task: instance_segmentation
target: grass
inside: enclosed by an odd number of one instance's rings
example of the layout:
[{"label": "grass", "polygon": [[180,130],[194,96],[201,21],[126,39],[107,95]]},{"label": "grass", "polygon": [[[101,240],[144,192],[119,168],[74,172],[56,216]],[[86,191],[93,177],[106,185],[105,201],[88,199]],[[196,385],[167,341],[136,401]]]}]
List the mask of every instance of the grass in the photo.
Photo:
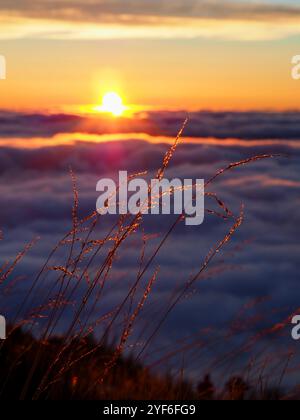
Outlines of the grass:
[{"label": "grass", "polygon": [[[70,170],[73,188],[72,228],[54,247],[32,282],[24,298],[20,303],[10,324],[7,340],[0,344],[0,399],[7,399],[230,399],[234,400],[249,399],[273,399],[284,398],[279,389],[288,370],[288,362],[280,374],[279,387],[272,391],[268,385],[266,370],[258,362],[250,368],[257,374],[230,375],[218,390],[207,375],[202,380],[194,382],[185,379],[186,362],[178,369],[179,375],[167,375],[163,368],[174,355],[184,355],[187,349],[199,351],[199,341],[181,344],[175,349],[161,357],[154,368],[144,366],[141,360],[173,310],[193,289],[197,281],[209,273],[210,264],[229,242],[244,220],[244,206],[236,217],[229,208],[215,193],[207,191],[219,177],[242,166],[274,157],[266,154],[230,164],[213,175],[206,183],[206,197],[211,206],[206,212],[230,224],[227,234],[212,247],[193,275],[184,280],[171,291],[170,299],[159,314],[159,318],[154,317],[146,337],[141,343],[129,344],[130,339],[135,339],[134,332],[146,303],[151,308],[151,294],[155,282],[159,281],[159,267],[155,265],[158,256],[177,226],[184,221],[184,214],[178,216],[166,231],[160,236],[158,244],[150,254],[146,253],[148,238],[143,231],[143,215],[121,215],[102,237],[97,237],[97,229],[103,218],[95,211],[81,220],[79,216],[79,199],[75,174]],[[105,297],[105,291],[120,251],[137,232],[142,232],[142,243],[140,257],[136,264],[137,274],[129,285],[125,294],[115,306],[106,312],[98,313]],[[16,267],[35,244],[35,239],[12,262],[3,265],[0,270],[0,283],[5,296],[14,286],[13,274]],[[158,180],[162,179],[179,144],[186,121],[173,144],[166,154],[156,176]],[[249,346],[249,341],[228,354],[224,351],[220,363],[231,361]],[[218,343],[207,340],[200,347],[218,346]],[[57,254],[63,254],[65,258],[57,263]],[[271,332],[265,330],[260,337]],[[60,332],[63,319],[64,331]],[[281,331],[275,328],[271,333]]]}]

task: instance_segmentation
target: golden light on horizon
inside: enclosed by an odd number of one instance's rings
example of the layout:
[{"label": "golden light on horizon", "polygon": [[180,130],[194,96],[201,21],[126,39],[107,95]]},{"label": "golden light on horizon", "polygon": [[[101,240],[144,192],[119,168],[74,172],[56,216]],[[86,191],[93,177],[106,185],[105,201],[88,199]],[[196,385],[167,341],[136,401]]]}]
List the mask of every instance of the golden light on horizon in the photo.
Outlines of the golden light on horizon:
[{"label": "golden light on horizon", "polygon": [[122,116],[122,115],[126,109],[127,108],[123,105],[123,101],[121,97],[118,93],[114,92],[109,92],[105,93],[102,99],[102,105],[95,108],[97,111],[102,112],[109,113],[116,117]]}]

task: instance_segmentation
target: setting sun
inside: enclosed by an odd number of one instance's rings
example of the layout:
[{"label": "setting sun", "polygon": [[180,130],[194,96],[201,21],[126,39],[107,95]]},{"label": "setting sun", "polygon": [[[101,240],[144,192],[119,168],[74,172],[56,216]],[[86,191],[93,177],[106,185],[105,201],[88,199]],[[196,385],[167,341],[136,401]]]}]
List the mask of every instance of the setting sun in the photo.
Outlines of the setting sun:
[{"label": "setting sun", "polygon": [[124,105],[123,106],[123,101],[122,99],[117,93],[113,92],[107,92],[103,97],[102,101],[102,105],[97,108],[99,111],[104,112],[110,113],[115,116],[121,116],[125,110],[126,109]]}]

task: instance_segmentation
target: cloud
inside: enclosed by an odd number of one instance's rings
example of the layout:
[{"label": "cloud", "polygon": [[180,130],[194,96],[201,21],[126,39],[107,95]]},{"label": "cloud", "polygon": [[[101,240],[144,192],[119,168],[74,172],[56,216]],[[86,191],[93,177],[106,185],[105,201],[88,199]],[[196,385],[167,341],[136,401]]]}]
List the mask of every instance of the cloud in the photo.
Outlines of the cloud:
[{"label": "cloud", "polygon": [[67,0],[50,2],[46,0],[37,2],[32,2],[21,0],[12,3],[5,0],[0,4],[1,38],[22,37],[82,39],[80,38],[162,38],[177,37],[181,38],[202,36],[211,38],[242,39],[248,40],[257,39],[273,39],[299,33],[300,8],[297,4],[283,3],[206,0],[98,0],[83,1]]},{"label": "cloud", "polygon": [[[137,113],[134,118],[122,118],[115,120],[100,114],[96,117],[65,114],[25,114],[16,112],[2,111],[0,115],[0,143],[10,145],[16,139],[28,146],[32,143],[34,146],[34,138],[39,139],[38,143],[45,145],[47,141],[53,144],[63,142],[69,143],[86,139],[88,141],[108,141],[110,137],[114,139],[113,135],[117,134],[127,140],[128,138],[145,139],[149,136],[149,141],[165,137],[167,142],[176,135],[187,115],[185,111],[177,112],[169,111]],[[189,122],[184,133],[190,140],[205,139],[229,140],[236,139],[241,141],[282,140],[297,142],[300,138],[300,112],[221,112],[203,111],[189,113]]]},{"label": "cloud", "polygon": [[285,2],[281,4],[273,3],[214,0],[164,0],[93,0],[86,1],[79,0],[69,0],[51,1],[45,0],[37,2],[33,2],[21,0],[11,2],[7,0],[2,0],[0,7],[0,11],[6,13],[29,17],[70,21],[75,20],[86,22],[97,22],[99,21],[112,23],[118,21],[118,23],[135,24],[145,23],[149,22],[155,24],[153,17],[164,18],[199,18],[241,20],[272,20],[277,19],[281,20],[298,17],[300,16],[300,7]]},{"label": "cloud", "polygon": [[[233,336],[230,344],[222,339],[222,353],[231,346],[236,350],[239,341],[257,333],[263,324],[267,328],[282,320],[299,306],[296,292],[299,279],[299,253],[300,215],[298,207],[300,189],[299,180],[300,150],[289,146],[283,138],[279,147],[292,155],[291,159],[276,159],[247,166],[227,175],[212,187],[236,214],[242,201],[245,205],[246,222],[220,255],[209,276],[204,276],[174,310],[160,331],[156,343],[174,346],[187,335],[194,336],[200,329],[211,327],[213,337],[225,335],[234,318],[243,323],[244,332]],[[1,257],[3,262],[14,257],[21,248],[35,236],[42,237],[37,245],[22,261],[11,280],[22,276],[19,292],[6,296],[2,308],[7,310],[8,319],[15,316],[15,309],[54,245],[71,227],[72,199],[72,185],[68,171],[70,164],[76,173],[79,192],[79,209],[81,217],[95,210],[96,197],[95,184],[100,177],[115,176],[121,168],[133,173],[147,169],[153,174],[160,165],[168,145],[141,141],[119,141],[116,133],[114,142],[95,144],[81,142],[73,145],[49,146],[32,149],[0,147],[0,194],[3,204],[0,208],[1,229],[5,235],[1,245]],[[206,254],[213,244],[221,240],[231,225],[215,218],[207,216],[204,224],[196,229],[179,225],[156,259],[152,268],[160,266],[159,277],[135,331],[142,334],[142,342],[161,316],[176,285],[184,285],[191,274],[197,272]],[[166,174],[169,178],[178,177],[209,177],[218,169],[233,161],[237,161],[258,153],[278,151],[278,145],[250,142],[247,148],[234,141],[223,149],[220,138],[217,143],[208,144],[181,143]],[[138,263],[143,239],[137,234],[127,242],[123,252],[119,253],[107,283],[98,316],[110,310],[127,295],[129,282],[136,279]],[[238,114],[239,126],[247,127],[255,122],[270,128],[273,122],[277,128],[296,124],[298,116],[253,114]],[[44,116],[29,116],[27,127],[34,126],[39,135],[61,129],[63,125],[78,124],[77,119],[59,117],[48,119]],[[144,224],[146,233],[162,235],[173,222],[172,216],[148,217]],[[228,131],[232,123],[232,114],[206,114],[197,117]],[[170,129],[176,119],[181,120],[181,114],[152,115],[152,119]],[[98,239],[104,236],[113,221],[108,217],[103,219],[93,238]],[[10,129],[13,136],[14,119],[23,122],[17,126],[18,133],[26,127],[24,115],[10,114]],[[288,330],[276,341],[272,339],[272,348],[279,354],[280,348],[285,347],[289,334]],[[49,272],[39,289],[41,294],[50,287],[53,277]],[[260,305],[254,305],[252,311],[246,311],[244,305],[264,297],[269,298]],[[211,344],[208,363],[216,356],[219,346]],[[60,265],[65,250],[61,251],[50,264]],[[158,242],[148,242],[147,255],[151,254]],[[79,289],[73,300],[79,300],[85,289]],[[199,373],[202,364],[197,360],[194,372]],[[248,325],[250,314],[259,321]],[[3,126],[8,115],[1,114]],[[97,264],[102,261],[104,254],[98,255]],[[244,317],[237,316],[244,307]],[[264,345],[270,345],[267,338]]]}]

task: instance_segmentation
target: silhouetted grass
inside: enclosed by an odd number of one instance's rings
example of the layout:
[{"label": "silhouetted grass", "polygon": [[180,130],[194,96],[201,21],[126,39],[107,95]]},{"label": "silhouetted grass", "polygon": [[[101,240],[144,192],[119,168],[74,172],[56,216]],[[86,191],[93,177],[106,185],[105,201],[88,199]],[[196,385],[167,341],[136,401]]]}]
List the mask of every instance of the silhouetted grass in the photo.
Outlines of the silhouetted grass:
[{"label": "silhouetted grass", "polygon": [[[190,350],[219,345],[216,341],[208,340],[204,343],[197,340],[178,346],[157,361],[155,370],[147,368],[140,361],[171,312],[192,290],[198,280],[209,274],[210,264],[223,249],[243,223],[244,209],[236,216],[214,192],[208,190],[216,179],[226,173],[244,165],[274,157],[266,154],[231,164],[219,171],[207,181],[205,195],[212,208],[206,208],[206,212],[230,224],[228,231],[208,252],[195,273],[174,286],[169,299],[150,326],[146,339],[134,346],[129,357],[128,343],[145,303],[149,301],[151,309],[151,292],[154,284],[159,278],[159,267],[152,268],[161,250],[170,238],[176,226],[184,220],[185,214],[179,215],[160,237],[159,243],[148,256],[145,251],[148,239],[144,232],[140,256],[136,264],[137,275],[120,301],[109,312],[99,314],[97,309],[105,297],[104,291],[119,252],[138,231],[143,232],[143,214],[120,216],[102,237],[98,238],[96,229],[103,218],[95,211],[83,219],[79,218],[79,197],[74,172],[70,170],[74,195],[72,214],[72,228],[54,247],[17,308],[9,330],[7,340],[0,345],[0,398],[5,399],[228,399],[236,400],[247,399],[277,399],[282,396],[278,390],[270,391],[263,373],[248,377],[228,375],[226,383],[217,389],[208,375],[197,384],[184,380],[185,365],[181,366],[179,377],[167,376],[164,369],[158,374],[159,368],[172,357]],[[17,257],[13,262],[0,268],[0,284],[6,284],[6,292],[11,287],[10,280],[16,266],[34,244],[34,240]],[[156,176],[157,181],[162,179],[177,148],[184,128],[185,122],[173,145],[166,154]],[[215,365],[230,361],[253,344],[248,342],[239,348],[223,355]],[[57,263],[54,259],[62,249],[66,261]],[[62,320],[68,323],[63,333],[59,333]],[[281,374],[280,386],[289,365]],[[141,174],[130,175],[131,179]],[[154,203],[148,202],[147,206],[151,207]],[[254,344],[259,337],[253,337]],[[233,336],[230,330],[228,337]]]}]

